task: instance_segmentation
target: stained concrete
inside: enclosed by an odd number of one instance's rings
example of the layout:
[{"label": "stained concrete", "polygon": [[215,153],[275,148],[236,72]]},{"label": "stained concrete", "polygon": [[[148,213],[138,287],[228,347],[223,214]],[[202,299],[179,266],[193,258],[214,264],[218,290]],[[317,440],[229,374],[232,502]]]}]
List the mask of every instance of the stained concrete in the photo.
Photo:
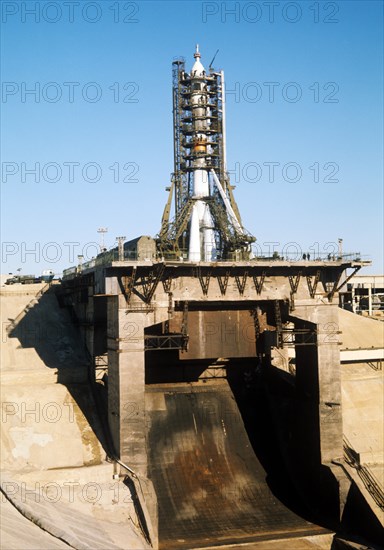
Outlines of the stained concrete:
[{"label": "stained concrete", "polygon": [[[4,437],[8,444],[8,454],[5,458],[8,477],[6,481],[15,483],[18,490],[25,482],[28,494],[26,498],[13,486],[7,486],[15,502],[24,498],[19,504],[28,517],[47,517],[45,525],[59,536],[62,532],[76,547],[143,548],[147,545],[140,535],[136,515],[132,517],[132,530],[129,526],[128,510],[123,507],[115,514],[118,508],[108,484],[112,474],[110,467],[105,467],[96,418],[83,403],[76,415],[76,426],[64,426],[62,419],[55,423],[57,430],[49,426],[51,417],[42,419],[41,428],[22,412],[22,404],[38,403],[47,416],[46,399],[52,389],[64,382],[69,394],[78,405],[76,391],[86,379],[86,359],[81,355],[77,332],[72,330],[69,320],[58,308],[53,296],[46,293],[41,300],[34,301],[32,289],[12,288],[7,295],[18,299],[18,310],[12,311],[8,304],[6,323],[10,324],[10,340],[6,346],[4,379],[9,390],[9,401],[17,406],[16,412],[6,408],[8,428],[4,428]],[[150,314],[137,311],[127,316],[126,307],[121,295],[116,299],[122,302],[114,305],[108,317],[111,367],[111,401],[117,403],[116,420],[109,419],[121,455],[135,460],[145,474],[147,465],[142,459],[146,454],[141,422],[145,422],[142,401],[144,394],[144,357],[132,362],[136,351],[138,357],[144,353],[144,326],[168,319],[169,296],[157,290],[157,310]],[[329,376],[336,361],[334,351],[329,355],[320,349],[319,356],[322,397],[320,401],[321,406],[338,405],[340,384]],[[34,505],[41,489],[35,483],[56,483],[61,488],[76,479],[78,501],[71,507],[61,499],[57,502],[52,501],[52,492],[58,487],[52,486],[43,507]],[[332,444],[340,441],[340,415],[336,414],[332,431],[320,421],[320,428],[324,427],[321,439],[322,457],[325,463],[335,458],[339,449]],[[315,323],[329,323],[329,315],[311,320],[313,312],[318,318],[317,307],[331,309],[324,298],[318,297],[316,306],[307,296],[308,290],[300,285],[296,302],[297,308],[311,306],[309,315],[305,312],[302,317]],[[57,442],[57,456],[64,458],[71,454],[71,461],[48,475],[43,448]],[[191,288],[190,279],[186,278],[171,287],[180,299],[201,299],[201,290],[197,283]],[[285,281],[283,285],[271,278],[266,283],[265,299],[288,299],[291,286]],[[89,471],[102,491],[103,498],[101,506],[82,500],[83,491],[89,481]],[[62,330],[57,338],[36,337],[36,319],[43,331],[48,324],[59,324]],[[126,331],[127,321],[140,325],[139,338]],[[18,462],[18,480],[9,457],[15,448]],[[229,299],[238,299],[237,286],[228,287]],[[219,289],[214,287],[209,294],[211,299],[222,299]],[[66,397],[66,393],[55,396],[57,403],[63,408]],[[73,438],[82,445],[69,449],[65,442]],[[255,297],[254,288],[246,290],[241,299]],[[35,400],[26,401],[26,381]],[[130,446],[130,436],[137,436],[139,448]],[[15,384],[20,386],[20,393],[12,394]],[[58,517],[63,521],[58,531],[55,523]],[[79,477],[74,479],[74,466],[78,466]],[[24,289],[32,297],[29,308],[27,294],[23,296]],[[114,517],[118,520],[113,530],[110,524]],[[67,472],[59,483],[59,471]],[[86,317],[92,314],[91,300]],[[128,422],[116,421],[126,415]],[[38,394],[43,380],[43,395]],[[139,411],[139,423],[133,413]],[[100,458],[96,450],[99,443]],[[42,464],[42,474],[37,472]]]},{"label": "stained concrete", "polygon": [[165,550],[176,549],[202,548],[213,544],[224,545],[236,542],[241,546],[250,541],[274,539],[275,544],[284,547],[291,537],[310,536],[324,532],[324,528],[309,522],[293,512],[275,497],[268,483],[267,474],[252,447],[234,396],[226,380],[218,380],[207,383],[155,385],[148,389],[146,397],[149,413],[150,430],[149,439],[149,474],[154,484],[159,504],[159,532],[160,548]]},{"label": "stained concrete", "polygon": [[142,534],[130,491],[121,479],[113,479],[115,471],[111,463],[106,462],[103,435],[90,388],[86,382],[88,359],[67,311],[60,309],[53,291],[41,292],[48,289],[43,285],[16,285],[12,287],[1,287],[0,293],[3,333],[1,384],[2,417],[1,430],[1,485],[6,517],[16,528],[12,535],[6,522],[1,525],[2,547],[11,549],[58,548],[67,547],[96,549],[141,549],[149,547]]},{"label": "stained concrete", "polygon": [[47,532],[64,541],[72,547],[81,549],[116,550],[129,548],[129,550],[140,550],[147,547],[141,538],[134,506],[129,489],[121,482],[112,480],[112,464],[86,468],[44,471],[25,474],[14,474],[9,478],[7,472],[2,473],[2,490],[6,492],[15,507],[27,518]]}]

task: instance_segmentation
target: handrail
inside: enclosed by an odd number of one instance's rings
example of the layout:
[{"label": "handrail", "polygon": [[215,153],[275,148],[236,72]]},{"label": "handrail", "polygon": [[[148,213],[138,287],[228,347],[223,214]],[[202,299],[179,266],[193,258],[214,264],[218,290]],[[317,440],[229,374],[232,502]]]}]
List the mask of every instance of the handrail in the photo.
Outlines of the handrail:
[{"label": "handrail", "polygon": [[[302,262],[308,262],[309,266],[316,262],[340,262],[344,261],[355,262],[371,262],[368,258],[358,253],[350,253],[339,256],[331,255],[324,253],[320,253],[311,258],[305,258],[297,252],[275,252],[272,256],[261,251],[253,250],[253,257],[247,260],[250,264],[255,265],[259,262],[267,261],[274,262],[287,262],[291,263]],[[138,260],[138,253],[133,251],[125,252],[123,260],[120,260],[117,251],[105,252],[105,256],[101,255],[96,259],[91,260],[81,266],[73,266],[63,271],[63,278],[74,276],[81,275],[84,270],[103,265],[110,264],[111,262],[130,261],[134,262]],[[152,262],[161,261],[171,261],[177,263],[181,263],[188,262],[187,255],[187,251],[180,249],[181,258],[177,258],[164,254],[163,256],[147,258]],[[224,262],[233,264],[237,260],[231,259],[224,259],[220,258],[211,263]]]}]

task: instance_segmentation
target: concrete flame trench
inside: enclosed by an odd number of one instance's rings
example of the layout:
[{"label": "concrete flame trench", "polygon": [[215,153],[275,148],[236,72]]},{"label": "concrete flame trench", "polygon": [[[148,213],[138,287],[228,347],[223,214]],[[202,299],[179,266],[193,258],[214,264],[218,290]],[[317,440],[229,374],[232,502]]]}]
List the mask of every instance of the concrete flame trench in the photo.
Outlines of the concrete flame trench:
[{"label": "concrete flame trench", "polygon": [[[121,261],[81,271],[63,280],[61,299],[72,311],[82,330],[88,350],[95,360],[108,356],[108,424],[116,456],[140,477],[148,489],[146,495],[147,519],[151,524],[152,542],[155,546],[158,531],[161,548],[187,548],[313,533],[318,529],[283,506],[272,494],[265,481],[266,475],[250,444],[238,407],[226,379],[229,363],[234,371],[243,360],[256,369],[287,360],[287,346],[295,348],[296,423],[292,428],[291,473],[302,488],[309,483],[318,503],[340,517],[349,485],[339,466],[343,453],[337,295],[342,275],[348,267],[358,271],[363,262],[330,261],[294,262],[267,261],[200,263],[175,262]],[[252,497],[243,497],[251,488]]]}]

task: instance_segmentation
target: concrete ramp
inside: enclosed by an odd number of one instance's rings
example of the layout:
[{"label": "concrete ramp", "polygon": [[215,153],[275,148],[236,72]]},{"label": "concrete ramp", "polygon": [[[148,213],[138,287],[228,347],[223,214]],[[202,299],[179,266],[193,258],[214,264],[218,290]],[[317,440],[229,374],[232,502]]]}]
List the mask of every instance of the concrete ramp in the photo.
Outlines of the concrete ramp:
[{"label": "concrete ramp", "polygon": [[338,309],[339,323],[339,328],[342,333],[341,339],[342,341],[341,349],[359,349],[384,348],[384,334],[383,325],[380,321],[358,315],[342,309]]},{"label": "concrete ramp", "polygon": [[340,359],[342,363],[356,361],[356,362],[371,361],[382,361],[384,358],[384,326],[381,321],[360,316],[345,310],[338,309],[339,327],[341,334]]},{"label": "concrete ramp", "polygon": [[227,382],[221,381],[207,384],[169,385],[147,387],[146,403],[150,420],[149,437],[149,474],[156,490],[159,508],[159,534],[160,548],[188,549],[280,538],[287,538],[319,533],[325,531],[294,514],[275,498],[268,486],[265,472],[253,451],[234,397]]}]

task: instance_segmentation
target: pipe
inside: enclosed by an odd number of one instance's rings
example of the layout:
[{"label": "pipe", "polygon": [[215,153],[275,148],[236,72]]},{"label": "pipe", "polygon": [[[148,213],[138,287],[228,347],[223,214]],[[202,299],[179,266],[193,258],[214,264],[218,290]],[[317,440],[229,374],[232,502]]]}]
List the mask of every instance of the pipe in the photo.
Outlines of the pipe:
[{"label": "pipe", "polygon": [[243,235],[244,231],[240,224],[238,220],[227,196],[223,189],[223,188],[214,170],[215,169],[211,169],[216,186],[222,198],[230,218],[237,232]]}]

